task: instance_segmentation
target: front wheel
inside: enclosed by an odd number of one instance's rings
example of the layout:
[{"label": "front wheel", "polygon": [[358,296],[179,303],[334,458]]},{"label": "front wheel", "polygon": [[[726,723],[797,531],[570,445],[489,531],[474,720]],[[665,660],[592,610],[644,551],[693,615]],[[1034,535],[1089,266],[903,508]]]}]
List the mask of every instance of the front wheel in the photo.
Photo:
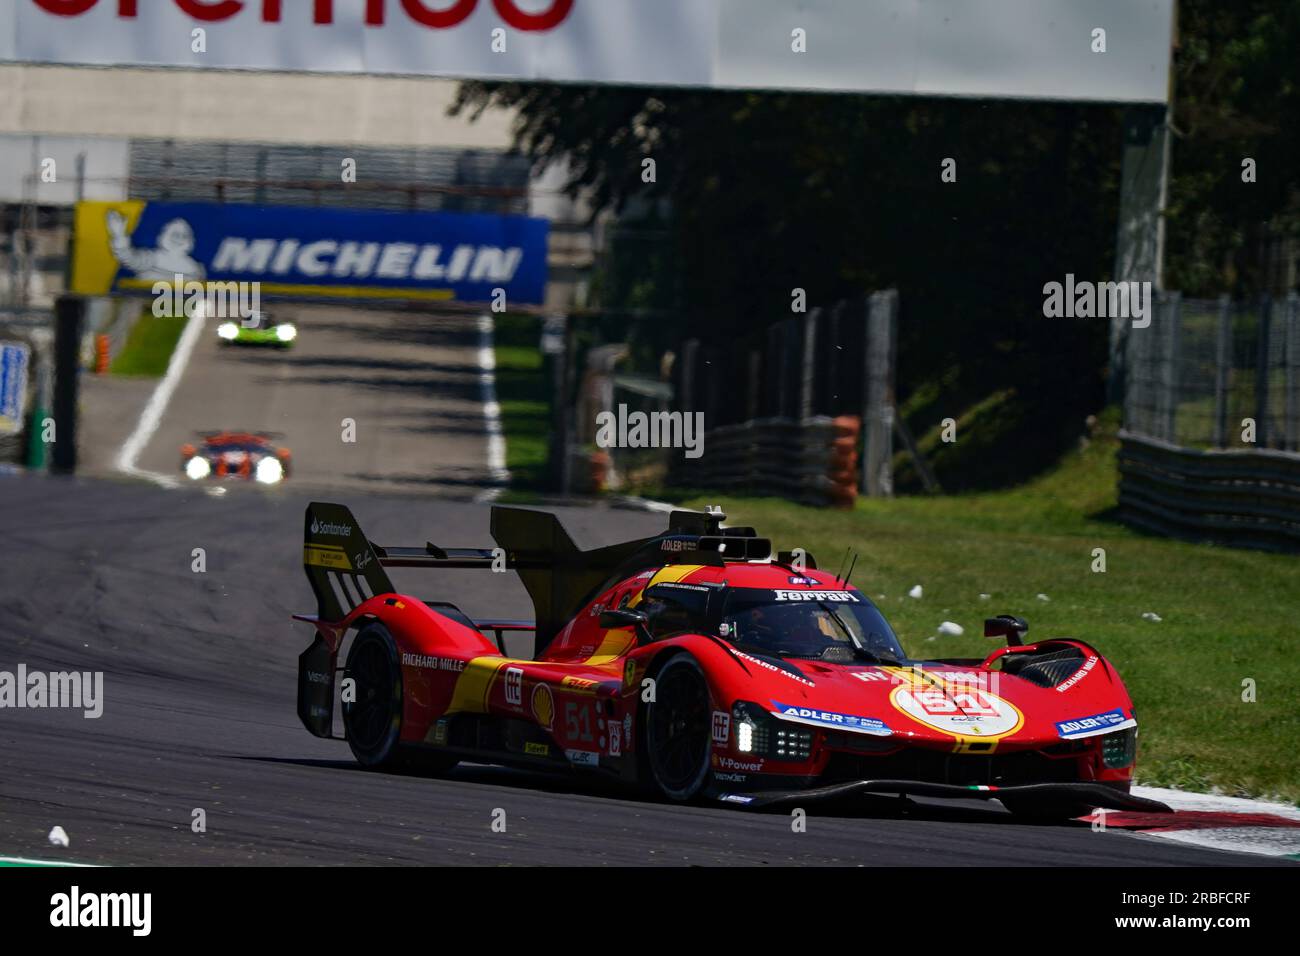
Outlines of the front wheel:
[{"label": "front wheel", "polygon": [[697,661],[688,654],[679,654],[666,662],[655,677],[654,699],[646,704],[644,713],[646,758],[651,786],[668,799],[685,802],[697,796],[708,780],[711,745],[710,712],[710,695],[703,671]]}]

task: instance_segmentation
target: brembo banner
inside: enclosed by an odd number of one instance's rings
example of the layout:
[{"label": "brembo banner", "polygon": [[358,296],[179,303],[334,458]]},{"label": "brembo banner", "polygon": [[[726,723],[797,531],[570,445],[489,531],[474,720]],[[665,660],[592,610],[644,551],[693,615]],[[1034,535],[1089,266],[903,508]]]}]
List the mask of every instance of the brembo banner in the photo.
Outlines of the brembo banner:
[{"label": "brembo banner", "polygon": [[768,88],[1141,102],[1166,101],[1174,0],[4,0],[0,5],[0,60],[47,63],[419,75],[701,87]]}]

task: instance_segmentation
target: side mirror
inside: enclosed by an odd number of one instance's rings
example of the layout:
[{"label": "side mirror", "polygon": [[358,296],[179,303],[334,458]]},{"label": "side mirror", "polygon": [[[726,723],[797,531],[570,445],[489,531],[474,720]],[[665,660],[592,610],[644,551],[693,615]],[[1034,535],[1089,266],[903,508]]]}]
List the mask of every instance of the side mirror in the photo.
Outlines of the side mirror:
[{"label": "side mirror", "polygon": [[600,627],[607,628],[635,627],[640,630],[646,628],[648,624],[648,617],[646,613],[635,609],[621,608],[619,609],[608,609],[601,612],[599,619]]},{"label": "side mirror", "polygon": [[996,617],[986,619],[984,625],[984,637],[1005,637],[1008,646],[1022,646],[1023,638],[1029,627],[1028,623],[1022,618],[1011,615],[1000,615]]}]

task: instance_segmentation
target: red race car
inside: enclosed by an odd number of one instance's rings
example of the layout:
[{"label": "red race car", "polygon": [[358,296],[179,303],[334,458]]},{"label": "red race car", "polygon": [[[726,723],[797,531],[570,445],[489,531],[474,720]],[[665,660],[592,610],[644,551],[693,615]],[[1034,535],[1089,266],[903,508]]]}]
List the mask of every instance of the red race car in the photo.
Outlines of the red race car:
[{"label": "red race car", "polygon": [[198,481],[209,478],[254,480],[264,484],[276,484],[289,475],[291,456],[289,449],[274,445],[277,434],[264,432],[213,431],[199,433],[199,444],[187,443],[181,447],[180,469],[192,480]]},{"label": "red race car", "polygon": [[[984,659],[912,661],[877,607],[846,579],[823,572],[806,552],[778,553],[751,528],[724,527],[721,513],[673,512],[662,535],[580,552],[552,513],[495,506],[491,524],[496,549],[379,546],[367,540],[348,508],[313,502],[306,512],[304,561],[319,613],[294,616],[316,626],[315,640],[299,658],[298,715],[313,735],[346,739],[359,763],[375,769],[418,764],[438,773],[463,760],[606,775],[678,802],[702,797],[747,806],[865,793],[997,799],[1015,813],[1048,818],[1081,816],[1094,807],[1166,811],[1165,805],[1130,795],[1137,731],[1133,705],[1117,672],[1093,647],[1069,637],[1024,644],[1025,622],[1010,616],[988,619],[985,632],[1007,642]],[[453,604],[394,593],[386,567],[472,568],[517,572],[534,603],[536,621],[473,620]],[[517,630],[534,634],[534,659],[508,657],[502,636]],[[341,736],[335,732],[336,701],[341,702]],[[338,668],[341,649],[350,636],[346,664]]]}]

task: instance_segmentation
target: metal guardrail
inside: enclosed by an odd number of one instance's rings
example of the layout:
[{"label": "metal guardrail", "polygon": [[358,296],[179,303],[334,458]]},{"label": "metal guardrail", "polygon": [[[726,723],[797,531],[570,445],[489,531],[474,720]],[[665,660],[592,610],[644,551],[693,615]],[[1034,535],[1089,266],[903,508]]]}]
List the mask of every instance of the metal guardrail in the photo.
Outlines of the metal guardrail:
[{"label": "metal guardrail", "polygon": [[705,436],[705,454],[697,459],[683,459],[673,464],[672,483],[681,487],[727,489],[748,494],[770,494],[813,505],[851,505],[856,497],[857,461],[860,420],[851,416],[832,417],[820,416],[805,419],[777,418],[761,419],[709,429]]},{"label": "metal guardrail", "polygon": [[[710,346],[694,338],[681,343],[673,371],[676,399],[682,408],[702,412],[710,426],[706,458],[716,455],[713,435],[726,436],[735,428],[750,429],[759,448],[782,427],[763,423],[783,422],[796,429],[801,422],[830,421],[839,416],[856,420],[863,468],[854,457],[858,491],[868,496],[892,496],[892,478],[896,350],[899,297],[895,289],[850,298],[769,324],[757,323],[754,333]],[[762,483],[770,489],[790,488],[825,505],[825,496],[809,493],[800,477],[784,482],[775,479]],[[814,435],[810,439],[820,447],[821,437]],[[771,439],[778,446],[785,439]]]},{"label": "metal guardrail", "polygon": [[1270,449],[1244,450],[1196,450],[1121,431],[1119,457],[1119,517],[1126,523],[1161,535],[1255,549],[1300,552],[1300,454]]}]

